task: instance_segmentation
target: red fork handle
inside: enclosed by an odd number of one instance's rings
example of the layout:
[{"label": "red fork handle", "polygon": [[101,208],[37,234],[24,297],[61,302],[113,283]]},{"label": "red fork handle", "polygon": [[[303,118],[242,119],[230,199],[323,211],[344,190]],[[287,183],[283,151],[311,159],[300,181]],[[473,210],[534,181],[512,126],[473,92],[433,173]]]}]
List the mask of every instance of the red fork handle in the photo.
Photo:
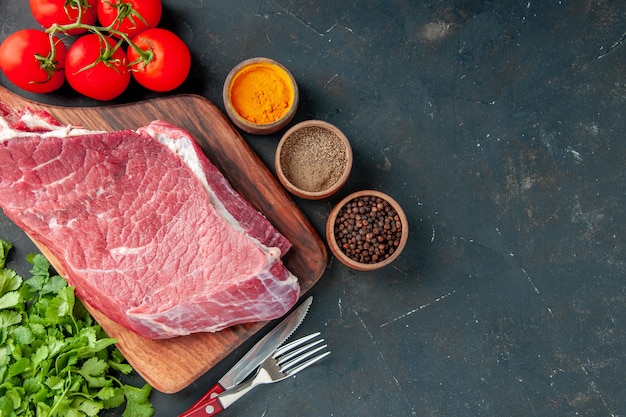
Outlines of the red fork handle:
[{"label": "red fork handle", "polygon": [[207,417],[214,416],[224,410],[224,408],[221,403],[217,397],[207,398],[201,402],[196,402],[192,407],[178,417]]}]

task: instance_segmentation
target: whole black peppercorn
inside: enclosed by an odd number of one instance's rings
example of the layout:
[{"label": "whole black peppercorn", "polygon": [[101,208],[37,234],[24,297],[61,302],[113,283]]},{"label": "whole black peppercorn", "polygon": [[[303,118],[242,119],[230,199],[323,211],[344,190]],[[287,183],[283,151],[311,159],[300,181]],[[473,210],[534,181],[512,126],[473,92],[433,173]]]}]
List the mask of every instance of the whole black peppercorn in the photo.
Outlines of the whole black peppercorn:
[{"label": "whole black peppercorn", "polygon": [[348,257],[357,262],[369,264],[380,262],[390,257],[400,245],[402,232],[402,224],[397,213],[387,201],[377,196],[361,196],[351,200],[339,210],[334,226],[335,239],[339,244],[340,248]]}]

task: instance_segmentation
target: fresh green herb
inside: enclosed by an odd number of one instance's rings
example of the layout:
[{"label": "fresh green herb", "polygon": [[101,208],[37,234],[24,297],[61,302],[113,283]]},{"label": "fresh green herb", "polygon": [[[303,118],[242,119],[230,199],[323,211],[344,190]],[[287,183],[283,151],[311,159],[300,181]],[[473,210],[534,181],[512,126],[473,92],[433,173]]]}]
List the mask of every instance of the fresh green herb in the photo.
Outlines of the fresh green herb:
[{"label": "fresh green herb", "polygon": [[63,416],[67,417],[98,416],[102,410],[120,407],[126,402],[122,417],[151,417],[154,411],[149,399],[152,387],[146,383],[141,389],[124,383],[114,376],[119,372],[127,374],[133,370],[115,346],[116,340],[109,338],[80,302],[74,295],[74,290],[60,275],[50,275],[50,265],[46,258],[40,254],[28,255],[27,259],[32,265],[31,278],[25,280],[14,271],[5,267],[6,257],[13,245],[0,238],[0,417],[26,416],[49,417]]}]

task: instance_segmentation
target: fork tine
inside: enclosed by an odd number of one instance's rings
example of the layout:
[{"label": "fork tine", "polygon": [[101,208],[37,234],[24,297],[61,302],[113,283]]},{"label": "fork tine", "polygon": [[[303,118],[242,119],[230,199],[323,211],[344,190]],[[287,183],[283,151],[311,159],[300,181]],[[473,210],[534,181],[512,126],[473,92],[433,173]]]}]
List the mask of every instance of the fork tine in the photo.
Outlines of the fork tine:
[{"label": "fork tine", "polygon": [[311,359],[312,356],[326,348],[327,344],[319,345],[325,342],[323,338],[313,341],[303,346],[300,346],[310,341],[320,335],[320,331],[304,337],[303,337],[280,348],[272,355],[281,372],[287,376],[292,375],[302,370],[327,356],[330,352],[327,352]]},{"label": "fork tine", "polygon": [[326,348],[328,346],[324,344],[324,345],[318,347],[300,355],[291,360],[286,362],[284,361],[278,361],[278,364],[283,372],[288,370],[299,364],[310,357],[314,355],[318,352]]},{"label": "fork tine", "polygon": [[294,350],[290,352],[286,352],[281,355],[273,355],[279,365],[283,364],[293,358],[298,356],[304,352],[311,349],[311,348],[324,342],[324,339],[320,339],[313,342]]},{"label": "fork tine", "polygon": [[316,363],[331,353],[330,351],[327,351],[315,357],[310,359],[304,363],[301,364],[292,369],[290,369],[285,372],[287,376],[292,376],[303,370]]},{"label": "fork tine", "polygon": [[316,332],[314,333],[291,342],[277,349],[273,355],[273,357],[279,356],[290,350],[295,348],[299,346],[320,335],[320,332]]}]

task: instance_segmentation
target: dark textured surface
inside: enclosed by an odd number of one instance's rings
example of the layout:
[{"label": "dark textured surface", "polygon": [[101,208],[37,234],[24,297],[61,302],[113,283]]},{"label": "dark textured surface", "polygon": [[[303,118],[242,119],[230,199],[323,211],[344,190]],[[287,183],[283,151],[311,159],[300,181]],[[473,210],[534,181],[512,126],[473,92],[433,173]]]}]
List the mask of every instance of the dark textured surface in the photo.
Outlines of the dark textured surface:
[{"label": "dark textured surface", "polygon": [[[390,1],[386,2],[166,1],[163,26],[175,30],[190,46],[194,62],[193,74],[178,91],[202,94],[222,108],[221,88],[228,71],[242,59],[268,55],[289,67],[298,82],[302,98],[296,120],[320,118],[337,125],[351,140],[355,156],[354,172],[345,188],[333,198],[315,202],[296,200],[321,234],[332,205],[349,192],[369,187],[387,192],[402,204],[410,221],[411,235],[405,252],[393,265],[374,273],[353,272],[332,259],[326,273],[312,291],[315,303],[298,334],[322,330],[333,352],[327,360],[286,382],[257,389],[225,412],[226,416],[626,416],[625,264],[624,253],[626,238],[624,167],[626,162],[623,113],[626,103],[626,3],[606,0],[520,1]],[[174,416],[187,407],[245,351],[246,345],[191,387],[176,395],[153,394],[156,416]],[[0,40],[20,28],[35,25],[24,2],[0,2]],[[22,95],[47,103],[74,106],[100,104],[79,98],[66,89],[47,96]],[[279,134],[268,137],[244,136],[270,168]],[[16,259],[31,249],[26,239],[2,216],[0,234],[16,243]],[[117,101],[128,102],[157,96],[135,87]],[[15,91],[2,76],[0,83]]]}]

